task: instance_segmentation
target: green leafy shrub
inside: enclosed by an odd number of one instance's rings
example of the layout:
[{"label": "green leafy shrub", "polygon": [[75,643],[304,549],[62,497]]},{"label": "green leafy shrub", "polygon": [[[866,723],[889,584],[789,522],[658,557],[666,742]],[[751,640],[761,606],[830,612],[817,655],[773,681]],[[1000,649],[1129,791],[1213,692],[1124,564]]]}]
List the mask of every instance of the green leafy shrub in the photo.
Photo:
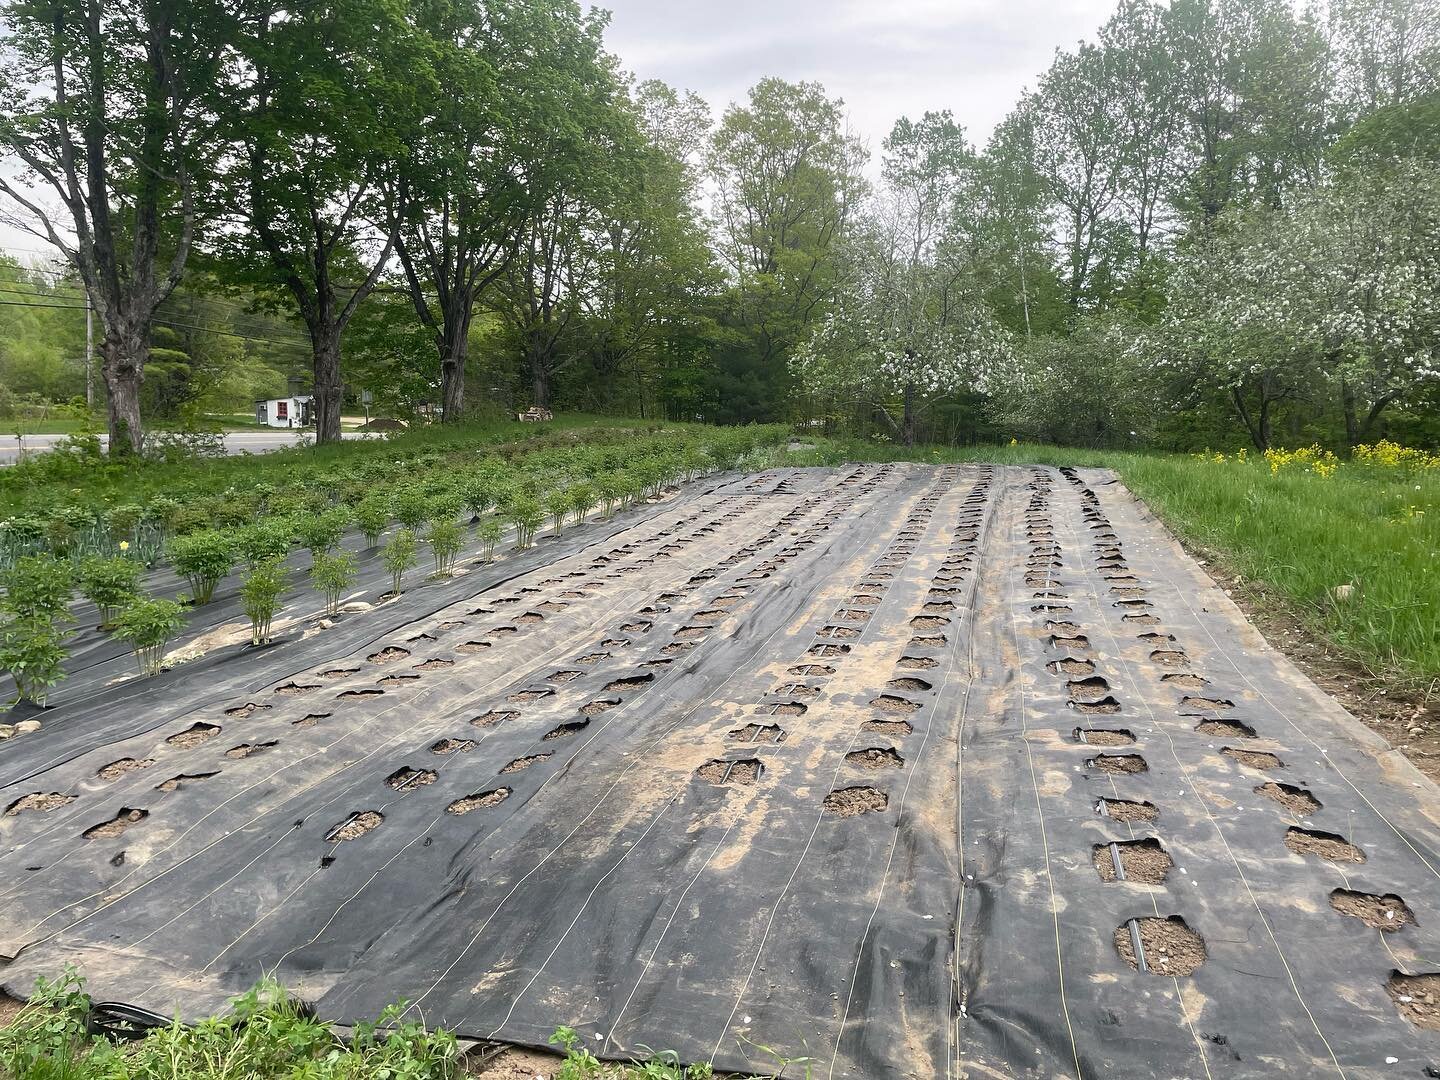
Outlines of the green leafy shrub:
[{"label": "green leafy shrub", "polygon": [[161,669],[166,646],[185,626],[184,610],[180,604],[161,598],[134,597],[120,611],[114,622],[114,632],[117,637],[130,643],[142,675],[155,676]]},{"label": "green leafy shrub", "polygon": [[134,598],[138,589],[141,566],[133,560],[120,556],[106,558],[93,556],[82,561],[79,566],[78,577],[81,594],[98,607],[101,627],[109,626],[116,610]]},{"label": "green leafy shrub", "polygon": [[312,553],[312,557],[332,550],[338,545],[350,520],[350,514],[345,509],[335,508],[323,512],[303,515],[295,522],[295,535],[299,542]]},{"label": "green leafy shrub", "polygon": [[325,597],[327,614],[334,615],[338,612],[341,595],[351,586],[357,574],[357,560],[353,553],[342,549],[337,551],[316,553],[309,572],[312,586]]},{"label": "green leafy shrub", "polygon": [[245,577],[240,588],[243,610],[252,623],[252,645],[260,645],[269,640],[273,617],[280,609],[282,597],[288,583],[288,572],[279,559],[271,558],[253,565]]},{"label": "green leafy shrub", "polygon": [[545,511],[551,519],[555,534],[560,533],[571,505],[567,491],[560,489],[554,489],[546,493],[544,500]]},{"label": "green leafy shrub", "polygon": [[617,472],[611,472],[601,473],[594,481],[594,490],[602,505],[605,518],[611,517],[624,496],[625,487],[623,477]]},{"label": "green leafy shrub", "polygon": [[434,560],[435,574],[439,576],[450,576],[454,560],[463,546],[465,533],[461,526],[451,517],[444,517],[431,522],[425,539],[430,548]]},{"label": "green leafy shrub", "polygon": [[264,564],[284,558],[290,551],[292,530],[285,519],[265,519],[257,522],[239,531],[235,540],[241,560],[252,570]]},{"label": "green leafy shrub", "polygon": [[411,487],[401,490],[392,497],[392,507],[395,518],[403,525],[412,531],[421,527],[430,518],[431,510],[427,496],[418,488]]},{"label": "green leafy shrub", "polygon": [[145,508],[133,503],[128,503],[111,507],[106,514],[106,524],[115,540],[132,540],[138,527],[147,514]]},{"label": "green leafy shrub", "polygon": [[355,521],[365,539],[367,547],[375,547],[380,536],[391,520],[391,500],[382,494],[377,493],[364,498],[355,508]]},{"label": "green leafy shrub", "polygon": [[409,528],[402,528],[396,532],[382,550],[381,555],[382,563],[391,576],[392,582],[391,592],[398,595],[404,573],[415,565],[418,560],[416,536]]},{"label": "green leafy shrub", "polygon": [[19,700],[28,700],[43,706],[51,689],[64,679],[63,663],[69,655],[66,646],[68,631],[61,619],[36,616],[21,616],[7,612],[0,615],[0,668],[9,672],[16,685]]},{"label": "green leafy shrub", "polygon": [[74,590],[72,567],[70,563],[47,555],[33,555],[20,557],[0,578],[0,586],[5,590],[0,599],[0,609],[14,616],[28,618],[58,618],[63,617]]},{"label": "green leafy shrub", "polygon": [[206,604],[212,599],[216,585],[233,570],[236,559],[236,543],[233,535],[213,530],[203,530],[171,539],[167,547],[168,557],[175,567],[186,579],[190,586],[195,604]]},{"label": "green leafy shrub", "polygon": [[494,559],[496,547],[502,538],[504,530],[501,521],[494,516],[483,520],[477,531],[479,537],[486,547],[486,561],[491,563]]},{"label": "green leafy shrub", "polygon": [[515,526],[517,537],[517,549],[524,550],[532,545],[536,529],[542,524],[545,518],[545,512],[534,498],[520,494],[512,500],[507,509],[507,518]]},{"label": "green leafy shrub", "polygon": [[595,489],[590,483],[581,482],[573,485],[567,490],[568,501],[575,525],[580,524],[595,506],[597,501]]}]

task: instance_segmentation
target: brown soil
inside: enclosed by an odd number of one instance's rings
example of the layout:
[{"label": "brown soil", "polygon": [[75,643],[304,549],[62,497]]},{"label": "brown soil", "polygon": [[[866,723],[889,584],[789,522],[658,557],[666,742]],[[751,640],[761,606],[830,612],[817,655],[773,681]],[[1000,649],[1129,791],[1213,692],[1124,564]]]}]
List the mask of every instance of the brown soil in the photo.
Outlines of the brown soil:
[{"label": "brown soil", "polygon": [[612,681],[603,688],[605,691],[624,692],[642,689],[652,682],[654,678],[653,674],[648,673],[639,675],[622,678]]},{"label": "brown soil", "polygon": [[888,805],[888,795],[872,787],[858,786],[838,789],[826,796],[823,803],[825,811],[840,817],[850,817],[869,812],[883,811]]},{"label": "brown soil", "polygon": [[769,692],[773,695],[790,697],[803,700],[812,700],[820,695],[821,691],[819,687],[803,683],[788,683],[777,686]]},{"label": "brown soil", "polygon": [[1051,621],[1046,622],[1045,629],[1058,636],[1074,636],[1081,633],[1083,627],[1078,623],[1066,621]]},{"label": "brown soil", "polygon": [[[1149,973],[1166,976],[1190,975],[1204,963],[1207,956],[1203,939],[1186,925],[1183,919],[1177,916],[1165,918],[1148,917],[1137,919],[1142,948]],[[1138,971],[1139,967],[1134,951],[1129,923],[1117,927],[1114,936],[1114,943],[1120,955],[1132,969]]]},{"label": "brown soil", "polygon": [[1160,666],[1177,667],[1184,667],[1189,665],[1189,659],[1183,651],[1173,650],[1155,650],[1150,653],[1150,660]]},{"label": "brown soil", "polygon": [[[421,676],[417,674],[398,673],[385,676],[376,681],[378,685],[391,685],[419,680]],[[359,696],[372,695],[378,691],[351,691],[339,696]]]},{"label": "brown soil", "polygon": [[261,710],[267,710],[272,707],[267,704],[260,704],[252,702],[248,702],[244,704],[224,710],[224,716],[240,719],[248,717],[255,712]]},{"label": "brown soil", "polygon": [[338,680],[349,676],[359,671],[359,668],[330,668],[317,673],[317,677],[328,680]]},{"label": "brown soil", "polygon": [[225,751],[225,757],[233,759],[243,759],[271,748],[278,744],[274,741],[254,744],[240,744]]},{"label": "brown soil", "polygon": [[758,710],[776,716],[797,716],[802,715],[808,711],[808,706],[798,701],[788,701],[761,706]]},{"label": "brown soil", "polygon": [[818,632],[816,636],[838,640],[851,640],[859,637],[861,632],[857,629],[851,627],[832,625],[823,626]]},{"label": "brown soil", "polygon": [[37,792],[22,796],[11,803],[5,811],[5,816],[15,816],[26,811],[48,812],[73,802],[79,796],[56,793],[43,793]]},{"label": "brown soil", "polygon": [[761,774],[762,766],[760,760],[751,758],[738,760],[714,759],[696,769],[696,776],[715,786],[738,784],[747,786],[756,782]]},{"label": "brown soil", "polygon": [[543,741],[550,741],[571,736],[584,729],[588,724],[588,719],[570,722],[559,725],[548,732],[542,737]]},{"label": "brown soil", "polygon": [[428,671],[446,668],[454,664],[453,660],[441,658],[431,658],[413,666],[415,669],[421,671]]},{"label": "brown soil", "polygon": [[1115,714],[1121,712],[1121,707],[1118,701],[1112,697],[1106,697],[1093,701],[1077,701],[1073,700],[1069,702],[1070,707],[1081,713],[1102,715]]},{"label": "brown soil", "polygon": [[109,781],[114,780],[130,772],[145,769],[155,764],[153,759],[138,760],[133,758],[122,758],[107,765],[98,770],[97,777],[102,780]]},{"label": "brown soil", "polygon": [[408,767],[403,767],[390,775],[385,781],[388,786],[396,790],[410,790],[416,787],[432,785],[437,778],[437,773],[433,770],[426,769],[420,770]]},{"label": "brown soil", "polygon": [[516,719],[520,716],[520,712],[513,710],[492,710],[484,714],[474,717],[470,722],[473,726],[486,727]]},{"label": "brown soil", "polygon": [[312,713],[290,722],[293,726],[301,728],[307,728],[315,726],[320,721],[328,718],[333,714],[327,713]]},{"label": "brown soil", "polygon": [[939,661],[932,657],[909,656],[902,656],[895,666],[902,668],[922,670],[932,669],[938,666]]},{"label": "brown soil", "polygon": [[475,741],[467,739],[442,738],[434,743],[429,748],[431,752],[442,755],[468,752],[476,746]]},{"label": "brown soil", "polygon": [[808,655],[820,657],[830,657],[848,654],[851,650],[851,646],[847,645],[823,644],[817,644],[807,650]]},{"label": "brown soil", "polygon": [[393,662],[410,656],[409,650],[396,646],[390,646],[368,656],[367,659],[370,663],[379,664]]},{"label": "brown soil", "polygon": [[218,725],[213,725],[202,723],[196,723],[189,728],[166,739],[167,744],[182,749],[188,749],[202,744],[220,733],[221,729]]},{"label": "brown soil", "polygon": [[743,742],[779,742],[783,740],[785,734],[784,730],[777,724],[762,725],[751,722],[743,727],[731,730],[727,734],[728,738]]},{"label": "brown soil", "polygon": [[910,620],[910,624],[913,628],[921,630],[940,629],[951,623],[949,618],[934,616],[916,616]]},{"label": "brown soil", "polygon": [[[345,691],[337,696],[337,700],[363,698],[379,696],[385,692],[381,689],[366,688],[360,689]],[[387,677],[387,679],[392,679],[396,677]]]},{"label": "brown soil", "polygon": [[1185,689],[1201,689],[1209,684],[1209,680],[1199,675],[1191,673],[1169,673],[1161,676],[1161,683],[1178,686]]},{"label": "brown soil", "polygon": [[122,808],[115,818],[91,827],[82,834],[85,839],[108,839],[120,836],[130,827],[148,817],[148,811],[141,809]]},{"label": "brown soil", "polygon": [[1254,729],[1245,723],[1236,720],[1206,719],[1196,725],[1195,731],[1200,734],[1249,739],[1257,737]]},{"label": "brown soil", "polygon": [[[1146,838],[1137,840],[1117,842],[1114,847],[1118,850],[1126,881],[1157,885],[1162,884],[1174,863],[1157,838]],[[1092,847],[1092,861],[1101,880],[1108,883],[1118,882],[1112,851],[1109,844],[1097,844]]]},{"label": "brown soil", "polygon": [[1127,822],[1152,821],[1159,815],[1159,810],[1152,803],[1108,798],[1101,798],[1097,804],[1097,809],[1114,820]]},{"label": "brown soil", "polygon": [[846,762],[855,767],[867,769],[902,768],[905,760],[891,747],[873,747],[862,750],[853,751],[846,754]]},{"label": "brown soil", "polygon": [[1051,636],[1049,643],[1051,648],[1067,651],[1072,650],[1087,650],[1090,646],[1088,637],[1082,636],[1067,637],[1063,636]]},{"label": "brown soil", "polygon": [[1137,625],[1154,625],[1160,622],[1157,616],[1150,614],[1127,614],[1122,616],[1122,620]]},{"label": "brown soil", "polygon": [[1220,751],[1224,755],[1230,757],[1244,765],[1259,770],[1269,770],[1283,767],[1283,763],[1276,755],[1266,752],[1245,750],[1232,747],[1225,747]]},{"label": "brown soil", "polygon": [[273,692],[278,695],[287,696],[297,696],[310,693],[321,688],[319,684],[301,684],[292,681],[276,687]]},{"label": "brown soil", "polygon": [[[675,655],[689,651],[695,647],[694,642],[686,642],[676,641],[668,644],[661,649],[661,652],[667,655]],[[578,662],[592,662],[582,657]]]},{"label": "brown soil", "polygon": [[1101,772],[1116,774],[1134,774],[1148,771],[1148,765],[1142,756],[1133,754],[1117,755],[1101,754],[1087,761],[1086,766]]},{"label": "brown soil", "polygon": [[909,735],[913,732],[913,727],[908,721],[878,720],[865,721],[861,726],[861,730],[876,733],[884,734],[899,738]]},{"label": "brown soil", "polygon": [[1309,816],[1322,808],[1322,803],[1310,793],[1302,788],[1275,782],[1268,782],[1253,788],[1255,792],[1276,802],[1299,817]]},{"label": "brown soil", "polygon": [[904,715],[917,711],[922,707],[921,703],[913,701],[895,695],[883,694],[868,703],[879,711],[895,715]]},{"label": "brown soil", "polygon": [[446,808],[448,813],[459,815],[467,813],[477,809],[492,807],[504,801],[510,794],[510,790],[507,786],[460,798],[450,803]]},{"label": "brown soil", "polygon": [[1304,855],[1312,854],[1334,862],[1364,863],[1367,855],[1361,849],[1335,834],[1291,827],[1287,830],[1284,840],[1285,846],[1293,852]]},{"label": "brown soil", "polygon": [[520,691],[508,695],[507,700],[513,703],[528,703],[552,696],[556,692],[547,688],[542,689],[532,689]]},{"label": "brown soil", "polygon": [[1416,923],[1413,913],[1401,896],[1393,894],[1378,895],[1340,888],[1331,891],[1329,899],[1331,907],[1341,914],[1359,919],[1369,927],[1387,932],[1398,931],[1406,925]]},{"label": "brown soil", "polygon": [[552,754],[544,753],[515,758],[500,770],[500,774],[508,774],[521,771],[537,763],[548,759]]},{"label": "brown soil", "polygon": [[1215,712],[1229,710],[1235,708],[1234,703],[1228,700],[1190,696],[1184,696],[1178,706],[1183,709],[1198,710],[1204,712]]},{"label": "brown soil", "polygon": [[1130,745],[1136,742],[1133,733],[1126,729],[1082,728],[1076,727],[1074,731],[1074,736],[1077,741],[1090,745],[1103,746],[1115,746]]},{"label": "brown soil", "polygon": [[934,689],[931,683],[921,678],[908,676],[893,679],[887,682],[886,686],[890,689],[914,692],[922,692]]},{"label": "brown soil", "polygon": [[211,778],[217,775],[216,771],[192,774],[179,774],[156,785],[155,790],[167,793],[174,792],[192,782]]},{"label": "brown soil", "polygon": [[1092,676],[1084,679],[1070,680],[1067,684],[1067,690],[1070,698],[1076,701],[1094,701],[1102,698],[1110,691],[1110,685],[1107,680],[1099,676]]},{"label": "brown soil", "polygon": [[832,617],[838,620],[863,623],[871,619],[872,614],[869,610],[858,608],[842,608],[836,610]]},{"label": "brown soil", "polygon": [[597,699],[582,706],[579,711],[586,716],[594,716],[615,707],[621,703],[617,700]]},{"label": "brown soil", "polygon": [[545,681],[559,683],[566,683],[580,677],[583,673],[579,671],[571,670],[559,670],[548,675]]},{"label": "brown soil", "polygon": [[1428,1030],[1440,1031],[1440,973],[1428,973],[1412,976],[1395,971],[1386,984],[1386,990],[1402,1016],[1418,1027]]}]

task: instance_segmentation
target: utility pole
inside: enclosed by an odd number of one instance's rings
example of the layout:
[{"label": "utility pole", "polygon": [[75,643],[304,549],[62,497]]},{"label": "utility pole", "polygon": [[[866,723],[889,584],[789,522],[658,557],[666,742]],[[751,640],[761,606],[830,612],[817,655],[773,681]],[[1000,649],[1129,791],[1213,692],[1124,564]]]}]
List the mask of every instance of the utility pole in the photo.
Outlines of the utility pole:
[{"label": "utility pole", "polygon": [[85,358],[85,385],[87,409],[93,411],[94,405],[93,374],[93,331],[92,306],[87,290],[86,301],[86,335]]}]

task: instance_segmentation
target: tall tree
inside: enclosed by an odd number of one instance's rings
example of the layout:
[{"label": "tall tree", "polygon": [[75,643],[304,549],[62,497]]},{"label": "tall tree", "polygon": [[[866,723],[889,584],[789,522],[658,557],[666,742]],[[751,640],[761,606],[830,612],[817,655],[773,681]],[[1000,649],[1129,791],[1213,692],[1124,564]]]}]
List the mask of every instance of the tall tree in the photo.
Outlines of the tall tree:
[{"label": "tall tree", "polygon": [[229,102],[222,116],[229,149],[218,211],[227,219],[216,245],[241,278],[254,286],[288,292],[310,336],[317,438],[321,443],[340,439],[342,337],[355,312],[378,281],[394,246],[382,196],[387,182],[404,159],[418,127],[424,102],[439,101],[443,91],[434,78],[429,40],[413,30],[402,9],[384,0],[346,0],[296,7],[274,0],[255,0],[242,6],[241,25],[225,83],[217,90]]},{"label": "tall tree", "polygon": [[[8,56],[0,72],[0,146],[23,164],[22,177],[0,173],[0,189],[19,210],[19,223],[60,250],[78,275],[98,318],[111,454],[138,453],[143,441],[140,388],[149,354],[153,314],[181,279],[196,231],[196,178],[208,165],[208,119],[198,101],[212,83],[217,50],[224,37],[221,9],[203,0],[183,5],[157,0],[18,0],[6,6]],[[54,215],[33,187],[54,194],[64,211]]]}]

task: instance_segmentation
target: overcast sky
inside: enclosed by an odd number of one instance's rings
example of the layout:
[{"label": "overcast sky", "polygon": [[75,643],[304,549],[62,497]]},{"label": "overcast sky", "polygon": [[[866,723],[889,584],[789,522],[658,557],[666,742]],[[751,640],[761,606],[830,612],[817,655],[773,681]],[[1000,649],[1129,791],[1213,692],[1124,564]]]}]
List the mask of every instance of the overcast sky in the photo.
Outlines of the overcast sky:
[{"label": "overcast sky", "polygon": [[[1056,49],[1090,38],[1113,9],[1116,0],[610,0],[599,5],[613,12],[607,45],[639,79],[658,78],[678,88],[696,90],[710,102],[716,120],[730,102],[743,100],[749,87],[766,75],[821,82],[831,95],[843,97],[853,130],[867,140],[874,156],[896,117],[949,108],[979,146],[1021,93],[1047,68]],[[0,245],[30,262],[41,241],[0,223]]]},{"label": "overcast sky", "polygon": [[765,75],[818,82],[845,101],[854,129],[869,142],[873,155],[896,118],[949,108],[978,145],[1007,113],[1020,92],[1048,67],[1055,50],[1093,36],[1115,6],[1115,0],[612,0],[597,5],[613,12],[607,44],[639,79],[658,78],[678,88],[696,90],[709,101],[717,120],[729,102],[744,100],[747,89]]}]

